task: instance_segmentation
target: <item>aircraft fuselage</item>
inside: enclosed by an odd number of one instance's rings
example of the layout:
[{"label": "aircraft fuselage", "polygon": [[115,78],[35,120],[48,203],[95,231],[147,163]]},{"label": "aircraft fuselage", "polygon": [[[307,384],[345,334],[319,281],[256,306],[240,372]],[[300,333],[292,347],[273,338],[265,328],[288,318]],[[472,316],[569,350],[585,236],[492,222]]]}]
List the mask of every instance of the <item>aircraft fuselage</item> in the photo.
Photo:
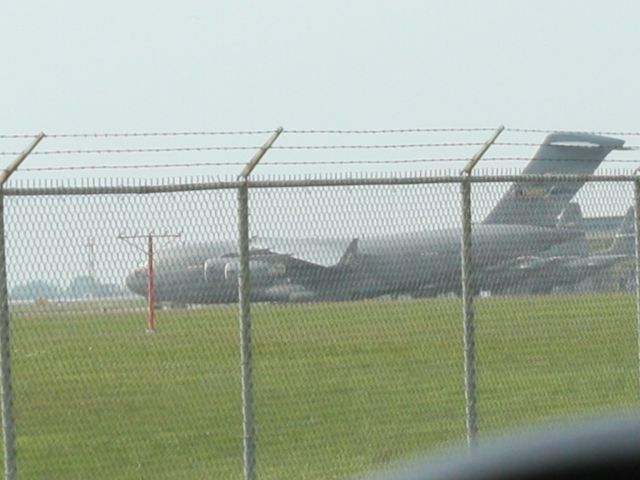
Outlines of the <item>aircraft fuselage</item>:
[{"label": "aircraft fuselage", "polygon": [[[325,268],[293,261],[286,256],[261,251],[250,255],[251,297],[253,301],[343,300],[374,297],[389,294],[419,294],[434,289],[441,291],[456,291],[460,286],[461,229],[447,229],[359,239],[357,252],[348,264],[339,264]],[[203,251],[201,256],[180,264],[174,257],[159,257],[154,264],[155,297],[158,302],[191,303],[221,303],[236,302],[238,298],[238,258],[235,252],[212,256]],[[524,256],[533,255],[554,245],[574,238],[579,232],[570,230],[522,225],[492,225],[476,224],[472,228],[473,262],[476,269],[509,261]],[[141,295],[146,295],[146,271],[142,268],[128,276],[127,284],[131,290]],[[211,252],[218,250],[212,246]]]}]

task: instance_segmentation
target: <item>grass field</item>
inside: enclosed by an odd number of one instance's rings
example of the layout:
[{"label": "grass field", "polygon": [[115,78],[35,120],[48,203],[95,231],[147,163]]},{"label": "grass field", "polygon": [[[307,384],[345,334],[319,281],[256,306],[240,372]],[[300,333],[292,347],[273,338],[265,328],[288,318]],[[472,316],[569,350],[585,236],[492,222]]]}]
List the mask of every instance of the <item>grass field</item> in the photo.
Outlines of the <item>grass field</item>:
[{"label": "grass field", "polygon": [[[12,345],[19,470],[21,478],[155,478],[242,478],[242,424],[240,398],[238,321],[236,306],[217,306],[195,310],[166,310],[158,312],[158,333],[145,335],[144,312],[119,308],[87,308],[66,309],[53,305],[21,306],[12,311]],[[465,438],[461,314],[459,299],[427,299],[326,304],[262,305],[253,306],[254,377],[257,432],[257,472],[260,479],[303,478],[307,479],[346,478],[450,444],[462,444]],[[482,435],[533,423],[562,420],[640,406],[635,300],[628,294],[602,294],[480,299],[476,302],[479,424]]]}]

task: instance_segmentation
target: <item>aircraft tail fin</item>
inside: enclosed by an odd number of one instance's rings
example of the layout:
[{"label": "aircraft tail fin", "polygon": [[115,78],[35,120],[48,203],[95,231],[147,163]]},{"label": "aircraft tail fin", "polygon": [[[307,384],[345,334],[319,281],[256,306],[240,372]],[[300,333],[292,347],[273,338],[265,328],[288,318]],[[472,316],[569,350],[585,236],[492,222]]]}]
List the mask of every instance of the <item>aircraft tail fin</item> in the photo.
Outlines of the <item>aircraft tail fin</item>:
[{"label": "aircraft tail fin", "polygon": [[626,255],[630,256],[634,255],[635,247],[635,211],[634,207],[629,207],[617,232],[611,245],[608,249],[606,253],[610,255]]},{"label": "aircraft tail fin", "polygon": [[[558,217],[585,182],[573,181],[562,182],[550,181],[540,182],[517,182],[513,184],[482,223],[489,224],[518,224],[551,227],[556,225]],[[566,133],[561,132],[548,135],[522,173],[524,175],[562,174],[575,175],[591,175],[612,150],[622,148],[625,140],[584,133]]]},{"label": "aircraft tail fin", "polygon": [[349,244],[347,248],[337,264],[340,265],[347,266],[351,264],[354,260],[358,250],[358,238],[354,238]]}]

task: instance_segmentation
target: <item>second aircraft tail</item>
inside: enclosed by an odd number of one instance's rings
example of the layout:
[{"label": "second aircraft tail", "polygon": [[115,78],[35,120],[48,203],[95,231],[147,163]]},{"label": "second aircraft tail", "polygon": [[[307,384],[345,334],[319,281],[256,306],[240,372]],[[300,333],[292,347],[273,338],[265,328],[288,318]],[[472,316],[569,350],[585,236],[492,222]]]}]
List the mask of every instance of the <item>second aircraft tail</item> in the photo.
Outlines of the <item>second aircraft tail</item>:
[{"label": "second aircraft tail", "polygon": [[635,251],[635,210],[633,207],[629,207],[618,230],[610,247],[606,251],[605,253],[611,255],[618,255],[633,256]]}]

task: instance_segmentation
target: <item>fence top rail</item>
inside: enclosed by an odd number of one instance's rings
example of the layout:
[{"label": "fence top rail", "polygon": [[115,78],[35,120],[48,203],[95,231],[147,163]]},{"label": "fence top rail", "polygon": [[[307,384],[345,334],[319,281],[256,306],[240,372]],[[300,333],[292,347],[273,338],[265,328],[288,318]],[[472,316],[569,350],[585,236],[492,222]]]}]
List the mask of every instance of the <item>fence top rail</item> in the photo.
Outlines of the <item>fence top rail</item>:
[{"label": "fence top rail", "polygon": [[246,185],[250,188],[268,189],[277,188],[296,188],[377,186],[436,184],[459,184],[463,182],[478,183],[500,183],[529,182],[533,183],[549,181],[566,182],[631,182],[640,181],[640,175],[616,174],[614,175],[482,175],[467,177],[456,175],[433,176],[391,177],[386,176],[374,177],[277,179],[237,180],[164,184],[160,185],[148,184],[143,185],[83,186],[8,187],[3,188],[4,196],[55,196],[76,195],[145,194],[170,193],[213,190],[231,190]]}]

